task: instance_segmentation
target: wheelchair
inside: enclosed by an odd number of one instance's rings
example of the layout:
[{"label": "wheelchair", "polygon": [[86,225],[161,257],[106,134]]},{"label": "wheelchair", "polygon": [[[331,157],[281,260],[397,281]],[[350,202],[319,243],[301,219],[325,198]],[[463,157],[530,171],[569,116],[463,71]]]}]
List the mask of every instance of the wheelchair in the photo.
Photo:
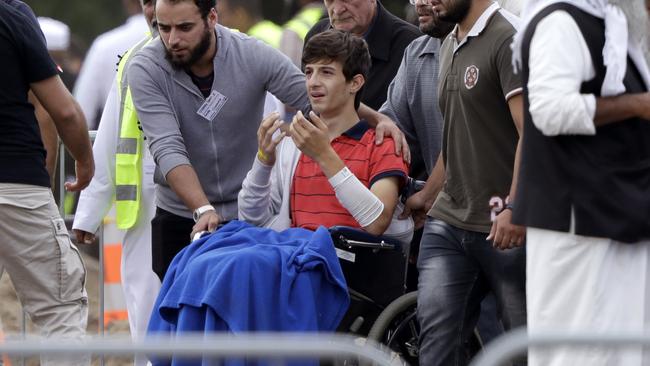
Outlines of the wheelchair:
[{"label": "wheelchair", "polygon": [[[409,244],[404,244],[392,238],[372,235],[360,229],[341,226],[336,226],[329,229],[342,270],[346,279],[351,300],[349,308],[336,331],[355,334],[385,346],[409,365],[417,366],[419,359],[419,340],[420,330],[416,315],[417,309],[417,258],[422,229],[418,230]],[[483,346],[480,336],[475,329],[473,336],[466,343],[466,352],[471,356],[477,354]],[[403,200],[421,189],[424,183],[410,178],[407,185],[400,195]],[[355,365],[354,361],[347,361],[344,365]]]},{"label": "wheelchair", "polygon": [[371,235],[360,229],[338,226],[329,228],[348,287],[351,302],[348,310],[336,331],[355,334],[385,345],[411,365],[418,365],[418,350],[419,328],[416,317],[417,297],[416,288],[409,288],[407,278],[413,275],[417,278],[413,264],[409,265],[409,248],[390,238]]},{"label": "wheelchair", "polygon": [[[329,228],[342,270],[346,279],[351,300],[349,308],[336,331],[355,334],[385,345],[411,365],[418,365],[418,350],[419,328],[416,317],[417,297],[417,274],[416,261],[420,235],[415,234],[411,243],[401,243],[396,239],[385,236],[375,236],[360,229],[341,226]],[[410,178],[400,195],[403,202],[414,193],[423,188],[424,182]]]},{"label": "wheelchair", "polygon": [[[346,281],[350,297],[350,305],[339,325],[337,332],[353,334],[386,346],[409,365],[418,366],[420,328],[416,318],[417,304],[417,255],[422,231],[416,232],[410,243],[402,243],[396,239],[386,236],[375,236],[361,229],[342,226],[328,228]],[[421,189],[425,182],[410,179],[400,195],[403,202],[411,195]],[[475,336],[470,340],[467,348],[471,355],[475,354],[483,347],[476,331]],[[345,359],[341,365],[352,366],[358,364],[358,360]],[[196,233],[194,241],[208,232]]]}]

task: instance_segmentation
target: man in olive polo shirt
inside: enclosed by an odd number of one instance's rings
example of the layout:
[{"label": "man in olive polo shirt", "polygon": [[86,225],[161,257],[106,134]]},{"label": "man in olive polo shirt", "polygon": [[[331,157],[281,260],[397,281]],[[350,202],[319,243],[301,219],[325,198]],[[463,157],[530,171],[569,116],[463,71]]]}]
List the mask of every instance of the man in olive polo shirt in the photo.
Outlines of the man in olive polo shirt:
[{"label": "man in olive polo shirt", "polygon": [[457,23],[451,34],[445,39],[440,52],[439,104],[444,120],[442,154],[446,180],[430,211],[421,243],[418,266],[419,272],[418,316],[421,327],[420,348],[420,365],[463,365],[468,362],[464,344],[475,326],[480,310],[480,302],[490,290],[494,292],[505,330],[525,324],[525,274],[524,229],[511,224],[511,210],[504,209],[508,196],[514,200],[513,169],[515,165],[523,111],[520,78],[512,72],[510,46],[518,19],[489,0],[442,0],[433,7],[441,19]]}]

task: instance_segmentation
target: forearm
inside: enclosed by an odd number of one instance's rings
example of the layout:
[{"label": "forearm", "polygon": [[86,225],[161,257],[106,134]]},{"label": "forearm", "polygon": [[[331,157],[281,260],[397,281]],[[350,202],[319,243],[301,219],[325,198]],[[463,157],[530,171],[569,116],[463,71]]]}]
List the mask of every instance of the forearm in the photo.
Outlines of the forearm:
[{"label": "forearm", "polygon": [[74,100],[70,100],[71,108],[74,112],[60,119],[53,118],[58,133],[66,147],[74,159],[78,162],[85,163],[93,160],[92,152],[92,148],[85,119],[79,106]]},{"label": "forearm", "polygon": [[[385,198],[389,194],[380,192],[388,191],[390,193],[390,189],[382,189],[380,182],[376,182],[373,186],[373,190],[377,189],[380,193],[379,195],[375,193],[365,186],[361,182],[345,165],[335,152],[330,153],[318,158],[317,161],[333,188],[336,196],[341,205],[352,215],[359,224],[362,227],[371,234],[380,235],[384,232],[390,223],[395,202],[397,201],[397,181],[391,182],[394,187],[395,194],[393,198]],[[394,203],[389,205],[384,204],[384,201]],[[383,201],[379,196],[384,197]],[[384,179],[384,181],[389,181],[389,179]]]},{"label": "forearm", "polygon": [[514,202],[516,198],[516,190],[517,188],[519,171],[521,159],[521,153],[522,139],[520,136],[517,146],[515,156],[511,186],[509,192],[509,202]]},{"label": "forearm", "polygon": [[46,151],[46,168],[52,181],[54,181],[56,165],[58,154],[58,135],[53,121],[47,112],[45,112],[40,103],[34,104],[35,106],[36,115],[44,147]]},{"label": "forearm", "polygon": [[346,167],[344,163],[334,150],[330,148],[330,149],[316,157],[316,161],[327,178],[330,178],[335,175],[339,172]]},{"label": "forearm", "polygon": [[613,97],[604,97],[596,98],[596,110],[593,123],[597,126],[601,126],[616,122],[620,122],[630,118],[640,117],[645,109],[650,108],[650,93],[641,93],[637,94],[625,94]]},{"label": "forearm", "polygon": [[385,210],[385,206],[381,200],[369,189],[346,167],[333,176],[327,178],[332,187],[339,202],[350,214],[357,222],[362,227],[372,234],[382,234],[388,225],[383,225],[382,221],[378,222],[381,218]]},{"label": "forearm", "polygon": [[191,165],[180,165],[170,170],[166,176],[166,180],[174,191],[185,204],[188,209],[192,211],[202,206],[210,204],[210,203],[202,188],[196,173]]},{"label": "forearm", "polygon": [[248,173],[242,184],[242,188],[239,193],[238,198],[238,204],[239,218],[252,224],[257,225],[262,225],[272,216],[270,211],[271,201],[271,181],[272,167],[262,163],[256,158],[252,168]]},{"label": "forearm", "polygon": [[389,226],[391,222],[392,216],[392,212],[394,209],[389,213],[384,204],[384,206],[380,215],[373,221],[368,225],[364,226],[363,229],[367,232],[374,235],[383,235],[386,230]]},{"label": "forearm", "polygon": [[443,160],[441,152],[431,173],[427,179],[423,188],[422,189],[423,194],[428,207],[431,207],[441,189],[442,189],[445,179],[445,169]]},{"label": "forearm", "polygon": [[509,192],[510,202],[515,200],[519,169],[521,157],[520,158],[524,131],[523,125],[524,117],[524,105],[522,95],[517,95],[519,96],[513,97],[509,100],[509,106],[513,120],[519,136],[517,143],[514,162],[511,186]]}]

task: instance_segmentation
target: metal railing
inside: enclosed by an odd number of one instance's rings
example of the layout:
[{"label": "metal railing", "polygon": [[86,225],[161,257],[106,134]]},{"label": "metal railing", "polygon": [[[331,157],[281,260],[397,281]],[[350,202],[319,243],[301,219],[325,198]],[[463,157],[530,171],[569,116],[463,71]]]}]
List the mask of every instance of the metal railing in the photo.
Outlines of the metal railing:
[{"label": "metal railing", "polygon": [[[340,335],[326,337],[307,334],[296,335],[276,334],[240,336],[216,335],[170,339],[156,339],[155,343],[150,341],[134,342],[129,338],[104,337],[104,296],[103,245],[100,226],[99,239],[99,337],[84,341],[83,345],[52,341],[45,342],[25,336],[26,326],[24,313],[21,325],[22,336],[16,340],[7,340],[0,344],[0,353],[21,356],[40,354],[76,354],[89,353],[102,356],[99,363],[103,364],[103,356],[141,354],[161,356],[180,355],[195,356],[199,355],[225,357],[267,357],[275,359],[291,359],[309,357],[339,358],[343,355],[352,356],[381,365],[395,365],[395,357],[377,347],[358,345],[352,337]],[[598,346],[603,348],[650,347],[650,331],[606,334],[585,331],[579,332],[556,331],[540,332],[529,335],[525,327],[508,332],[491,342],[471,361],[471,366],[492,366],[501,365],[526,352],[529,347],[541,348]],[[65,217],[64,207],[65,195],[64,183],[66,178],[65,148],[62,144],[59,156],[59,203],[61,215]],[[97,131],[89,131],[89,136],[93,142]]]},{"label": "metal railing", "polygon": [[650,347],[650,331],[628,332],[611,332],[605,333],[585,330],[581,331],[568,331],[564,330],[537,332],[529,335],[526,328],[520,328],[515,330],[508,332],[491,342],[475,357],[470,366],[496,366],[505,364],[517,356],[521,356],[530,348],[541,348],[550,349],[558,347],[591,347],[596,346],[604,348]]},{"label": "metal railing", "polygon": [[353,358],[364,363],[381,366],[407,365],[404,361],[382,349],[375,344],[368,342],[360,345],[353,336],[337,334],[325,335],[320,334],[254,333],[233,335],[219,333],[208,335],[190,335],[172,338],[158,338],[135,342],[129,338],[99,337],[77,342],[66,342],[58,340],[41,340],[37,338],[30,338],[19,340],[8,340],[0,344],[0,354],[4,353],[13,356],[24,356],[47,355],[52,356],[91,355],[115,356],[140,354],[150,356],[166,357],[175,356],[186,357],[237,358],[273,360],[275,365],[282,365],[291,360],[321,359],[326,360],[341,360]]}]

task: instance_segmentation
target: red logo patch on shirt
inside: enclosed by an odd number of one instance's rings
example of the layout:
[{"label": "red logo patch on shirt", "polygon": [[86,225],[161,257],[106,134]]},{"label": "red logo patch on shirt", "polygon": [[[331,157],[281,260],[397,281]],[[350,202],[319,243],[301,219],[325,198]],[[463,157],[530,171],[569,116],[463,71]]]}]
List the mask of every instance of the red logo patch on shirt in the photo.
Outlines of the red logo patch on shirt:
[{"label": "red logo patch on shirt", "polygon": [[471,65],[466,69],[464,77],[464,83],[466,87],[468,90],[473,88],[477,83],[479,78],[479,69],[475,65]]}]

